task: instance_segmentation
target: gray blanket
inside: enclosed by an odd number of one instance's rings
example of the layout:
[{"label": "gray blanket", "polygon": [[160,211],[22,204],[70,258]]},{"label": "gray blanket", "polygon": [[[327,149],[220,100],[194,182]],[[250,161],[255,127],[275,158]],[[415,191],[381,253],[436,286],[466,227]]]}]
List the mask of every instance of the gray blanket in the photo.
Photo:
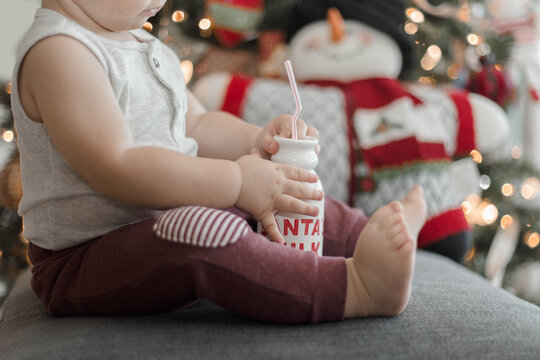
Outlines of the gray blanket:
[{"label": "gray blanket", "polygon": [[289,326],[270,324],[245,319],[215,305],[203,300],[186,309],[152,316],[59,318],[48,315],[29,287],[29,270],[19,278],[5,303],[0,322],[0,358],[5,360],[40,359],[219,359],[468,359],[540,359],[540,308],[492,286],[486,280],[465,268],[437,255],[418,251],[411,301],[403,314],[390,318],[372,318],[348,320],[342,322]]}]

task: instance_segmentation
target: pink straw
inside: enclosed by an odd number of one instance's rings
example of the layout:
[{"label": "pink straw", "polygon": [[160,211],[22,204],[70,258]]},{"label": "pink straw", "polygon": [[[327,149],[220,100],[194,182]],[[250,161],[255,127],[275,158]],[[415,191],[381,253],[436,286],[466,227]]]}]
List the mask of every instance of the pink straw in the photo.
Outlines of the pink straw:
[{"label": "pink straw", "polygon": [[285,65],[287,72],[288,77],[292,90],[294,96],[294,100],[296,105],[296,109],[293,115],[292,124],[292,140],[298,140],[297,129],[297,120],[302,109],[302,106],[298,92],[298,90],[291,64],[290,60],[285,61]]}]

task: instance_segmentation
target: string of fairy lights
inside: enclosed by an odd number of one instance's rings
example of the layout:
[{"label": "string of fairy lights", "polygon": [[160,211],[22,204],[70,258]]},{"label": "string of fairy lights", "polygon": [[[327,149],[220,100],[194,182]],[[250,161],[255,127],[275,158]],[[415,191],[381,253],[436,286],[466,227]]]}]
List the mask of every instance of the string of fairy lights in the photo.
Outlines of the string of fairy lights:
[{"label": "string of fairy lights", "polygon": [[[471,224],[481,226],[488,226],[493,224],[498,221],[498,226],[503,230],[507,230],[518,220],[516,215],[510,212],[501,214],[499,208],[487,197],[482,198],[480,195],[473,193],[468,196],[461,206],[465,214],[467,221]],[[499,190],[503,197],[510,199],[517,203],[525,201],[534,203],[540,193],[540,179],[535,176],[531,176],[524,179],[515,179],[511,182],[503,182],[500,186]],[[531,249],[536,249],[540,244],[540,234],[536,231],[524,231],[522,241]],[[492,185],[492,179],[486,174],[480,176],[478,186],[483,190],[488,190]],[[519,146],[515,146],[510,149],[511,157],[515,160],[520,160],[524,154]],[[470,155],[474,162],[480,165],[484,161],[480,152],[476,150],[472,150]],[[536,217],[532,212],[529,216],[528,221],[524,224],[526,228],[537,228]],[[469,257],[473,256],[475,250],[473,250]]]},{"label": "string of fairy lights", "polygon": [[[474,225],[485,226],[491,225],[498,221],[501,229],[506,230],[518,220],[516,215],[509,213],[501,214],[499,208],[487,197],[483,198],[477,194],[470,194],[462,204],[462,208],[469,223]],[[514,201],[527,201],[532,202],[537,199],[540,189],[540,181],[538,177],[533,176],[521,180],[517,183],[505,182],[500,187],[500,193],[505,197],[510,198],[514,197]],[[536,231],[526,231],[523,235],[523,243],[533,250],[540,245],[540,234]],[[491,178],[487,175],[482,175],[479,180],[479,187],[483,190],[487,190],[491,185]],[[535,228],[537,219],[534,214],[531,214],[528,221],[524,225],[528,228]],[[514,146],[513,151],[520,154],[520,149]]]},{"label": "string of fairy lights", "polygon": [[[413,7],[406,8],[405,14],[407,19],[404,25],[404,31],[408,34],[414,37],[421,29],[420,28],[426,21],[426,17],[422,10],[429,14],[442,18],[451,18],[461,22],[470,26],[474,25],[475,30],[467,33],[461,43],[467,45],[467,52],[466,56],[478,58],[469,62],[468,66],[474,67],[479,65],[470,63],[481,57],[488,56],[492,51],[491,47],[482,33],[491,26],[484,5],[480,3],[470,3],[465,0],[460,1],[460,5],[456,7],[446,4],[440,5],[436,7],[432,6],[425,0],[413,0],[411,1],[424,9]],[[436,44],[429,45],[416,40],[416,43],[425,49],[420,60],[420,68],[429,73],[435,70],[441,63],[444,58],[442,49]],[[438,71],[445,71],[446,76],[451,80],[457,80],[461,73],[465,59],[446,64],[446,68]],[[426,84],[435,85],[437,82],[433,76],[420,76],[418,81]],[[502,70],[501,64],[495,64],[495,68],[500,71]],[[451,45],[459,46],[459,42],[455,42]],[[465,49],[454,49],[454,51],[465,51]]]}]

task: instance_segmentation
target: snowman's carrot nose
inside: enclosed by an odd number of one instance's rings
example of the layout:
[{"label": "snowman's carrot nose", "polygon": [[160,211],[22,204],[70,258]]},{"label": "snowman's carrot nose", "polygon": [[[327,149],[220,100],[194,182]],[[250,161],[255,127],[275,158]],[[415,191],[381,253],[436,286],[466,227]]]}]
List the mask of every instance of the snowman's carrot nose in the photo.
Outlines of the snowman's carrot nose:
[{"label": "snowman's carrot nose", "polygon": [[327,12],[327,21],[329,25],[331,33],[332,42],[336,43],[340,42],[344,38],[346,34],[345,30],[344,21],[338,9],[336,8],[329,8]]}]

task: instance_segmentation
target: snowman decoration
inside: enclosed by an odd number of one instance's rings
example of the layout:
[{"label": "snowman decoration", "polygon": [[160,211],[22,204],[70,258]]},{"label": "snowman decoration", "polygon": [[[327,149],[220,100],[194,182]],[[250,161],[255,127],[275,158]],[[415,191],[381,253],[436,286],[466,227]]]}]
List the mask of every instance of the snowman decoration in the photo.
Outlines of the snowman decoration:
[{"label": "snowman decoration", "polygon": [[[461,261],[470,244],[470,230],[460,206],[465,197],[457,191],[452,165],[457,158],[467,158],[470,151],[476,149],[482,153],[492,151],[503,144],[509,132],[507,118],[499,106],[480,95],[415,86],[409,87],[397,80],[412,62],[412,46],[409,38],[402,30],[404,8],[400,0],[388,0],[381,2],[309,0],[301,2],[295,10],[290,36],[289,54],[297,80],[301,82],[299,93],[303,103],[302,117],[307,123],[319,129],[321,149],[317,171],[327,195],[338,198],[362,209],[369,215],[388,202],[401,198],[416,184],[423,186],[428,206],[428,219],[419,236],[418,246]],[[194,88],[195,94],[207,108],[228,111],[256,125],[263,125],[273,116],[294,111],[294,104],[287,81],[250,78],[219,72],[200,79]],[[475,170],[475,166],[466,166],[467,171]]]}]

